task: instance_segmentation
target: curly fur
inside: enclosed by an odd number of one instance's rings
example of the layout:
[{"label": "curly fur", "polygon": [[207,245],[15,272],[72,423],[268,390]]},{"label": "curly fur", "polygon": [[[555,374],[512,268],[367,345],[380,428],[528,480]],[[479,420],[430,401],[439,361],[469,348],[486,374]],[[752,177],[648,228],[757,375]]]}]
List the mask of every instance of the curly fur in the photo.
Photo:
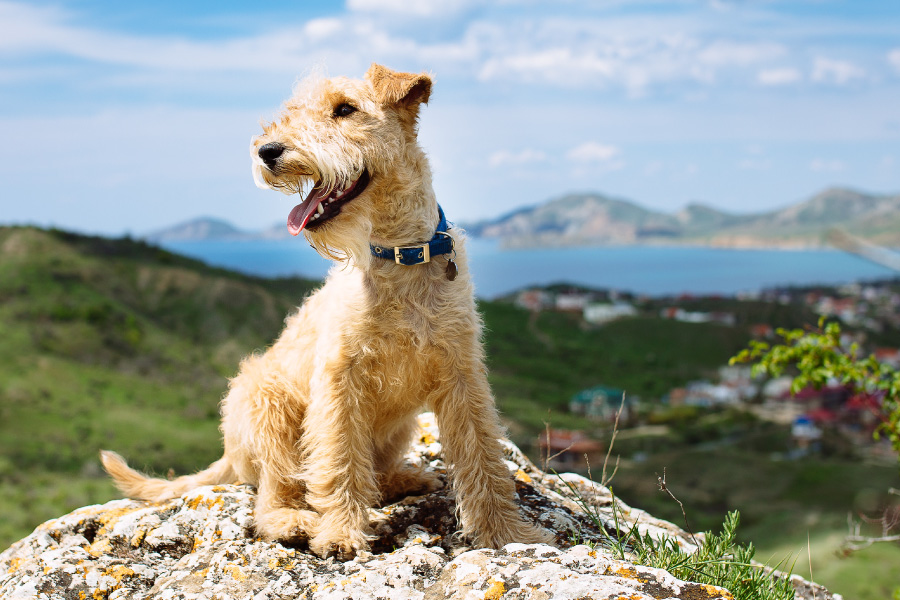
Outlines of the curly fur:
[{"label": "curly fur", "polygon": [[[395,246],[430,240],[439,217],[428,162],[415,137],[419,108],[430,96],[432,81],[427,74],[398,73],[374,64],[363,80],[313,78],[304,82],[285,106],[280,119],[267,125],[251,147],[255,181],[267,187],[293,193],[316,183],[322,187],[343,186],[367,168],[372,179],[363,193],[343,206],[342,213],[304,234],[321,253],[341,259],[321,286],[286,322],[285,330],[267,351],[245,358],[222,404],[223,457],[204,472],[167,481],[148,478],[130,469],[118,455],[104,451],[103,464],[125,494],[153,501],[174,497],[197,485],[241,481],[259,486],[254,521],[259,534],[268,540],[308,539],[312,551],[345,559],[369,547],[368,509],[384,498],[439,487],[439,480],[402,462],[415,429],[415,415],[425,406],[435,411],[442,438],[444,459],[452,468],[458,511],[465,534],[481,546],[498,547],[510,542],[548,542],[549,533],[523,520],[517,507],[514,483],[503,460],[499,439],[503,434],[487,380],[481,338],[482,324],[476,309],[461,229],[452,227],[459,275],[453,282],[445,277],[446,255],[412,267],[370,257],[368,245]],[[277,141],[287,148],[272,169],[258,158],[259,147]],[[349,118],[335,119],[335,107],[347,101],[359,109]]]}]

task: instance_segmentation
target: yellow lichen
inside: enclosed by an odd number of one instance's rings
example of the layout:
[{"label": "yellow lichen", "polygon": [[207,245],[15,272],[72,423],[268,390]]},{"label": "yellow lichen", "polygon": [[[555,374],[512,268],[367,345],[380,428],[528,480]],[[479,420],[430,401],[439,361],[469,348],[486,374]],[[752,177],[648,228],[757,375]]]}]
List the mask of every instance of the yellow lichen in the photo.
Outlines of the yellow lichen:
[{"label": "yellow lichen", "polygon": [[107,533],[109,526],[115,524],[118,520],[127,515],[138,510],[145,508],[145,506],[136,503],[125,507],[107,510],[102,512],[96,517],[101,526],[96,535],[101,535]]},{"label": "yellow lichen", "polygon": [[142,529],[136,529],[136,530],[132,537],[130,541],[131,546],[135,548],[139,547],[142,542],[146,536],[147,531]]},{"label": "yellow lichen", "polygon": [[732,594],[726,590],[707,584],[700,584],[704,591],[708,594],[710,598],[722,598],[734,600]]},{"label": "yellow lichen", "polygon": [[224,572],[230,575],[237,581],[241,582],[245,581],[248,577],[242,570],[238,565],[232,564],[227,564],[223,569]]},{"label": "yellow lichen", "polygon": [[499,600],[506,591],[505,582],[498,580],[492,579],[490,580],[491,586],[485,591],[484,598],[486,600]]},{"label": "yellow lichen", "polygon": [[629,579],[639,579],[639,575],[637,571],[632,567],[626,566],[617,566],[611,565],[607,572],[615,573],[616,574]]},{"label": "yellow lichen", "polygon": [[531,477],[527,474],[521,469],[518,469],[515,474],[515,478],[526,483],[531,483],[532,481]]},{"label": "yellow lichen", "polygon": [[196,510],[202,506],[209,509],[216,507],[220,507],[224,506],[224,499],[220,496],[215,496],[211,498],[206,497],[201,494],[199,494],[186,502],[186,506],[192,510]]},{"label": "yellow lichen", "polygon": [[92,556],[96,558],[100,557],[101,555],[109,553],[112,549],[109,539],[97,539],[90,545],[85,547],[85,550]]},{"label": "yellow lichen", "polygon": [[22,558],[14,558],[10,560],[8,569],[6,573],[11,573],[16,570],[23,560]]},{"label": "yellow lichen", "polygon": [[271,558],[268,562],[268,568],[272,570],[279,569],[288,570],[292,570],[296,565],[296,561],[291,560],[286,556],[278,556],[280,557]]},{"label": "yellow lichen", "polygon": [[115,565],[105,570],[105,574],[110,576],[120,582],[125,577],[132,576],[136,573],[130,568],[123,565]]}]

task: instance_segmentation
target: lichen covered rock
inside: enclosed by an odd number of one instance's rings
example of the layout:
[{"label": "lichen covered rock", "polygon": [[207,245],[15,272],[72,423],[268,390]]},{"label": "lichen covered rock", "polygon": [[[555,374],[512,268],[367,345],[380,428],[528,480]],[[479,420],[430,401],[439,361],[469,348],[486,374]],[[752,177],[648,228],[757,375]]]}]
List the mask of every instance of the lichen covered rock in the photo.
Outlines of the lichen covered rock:
[{"label": "lichen covered rock", "polygon": [[[666,572],[620,561],[604,550],[605,537],[570,497],[569,485],[600,509],[609,531],[615,531],[609,490],[577,475],[550,476],[540,471],[514,446],[507,443],[508,464],[517,481],[517,489],[525,514],[556,534],[558,546],[510,544],[500,550],[472,549],[459,534],[451,494],[446,488],[424,496],[408,497],[372,510],[374,539],[371,552],[346,563],[315,557],[305,547],[266,542],[254,537],[252,525],[254,489],[244,485],[205,486],[163,504],[124,500],[86,507],[42,525],[0,555],[0,598],[9,599],[279,599],[283,598],[356,599],[634,598],[728,599],[731,595],[721,588],[680,581]],[[616,501],[620,527],[628,528],[637,520],[640,531],[672,537],[687,549],[692,549],[690,537],[676,527]],[[440,442],[431,415],[421,417],[421,435],[408,458],[447,478],[445,467],[439,458]],[[816,585],[817,598],[832,597]]]}]

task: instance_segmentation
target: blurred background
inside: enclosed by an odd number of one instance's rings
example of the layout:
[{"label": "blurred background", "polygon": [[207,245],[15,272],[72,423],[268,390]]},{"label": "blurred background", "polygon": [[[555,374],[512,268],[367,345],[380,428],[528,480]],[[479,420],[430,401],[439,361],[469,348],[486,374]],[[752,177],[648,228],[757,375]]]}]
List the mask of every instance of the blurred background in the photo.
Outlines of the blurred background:
[{"label": "blurred background", "polygon": [[752,339],[771,340],[776,328],[815,325],[821,315],[841,322],[847,335],[886,364],[900,365],[900,285],[897,280],[900,216],[900,4],[890,0],[719,0],[536,2],[351,0],[335,2],[190,2],[116,3],[98,0],[0,2],[0,510],[0,546],[5,547],[47,519],[82,505],[116,497],[95,460],[98,447],[114,448],[152,471],[190,471],[219,456],[217,403],[241,356],[272,342],[286,313],[321,279],[329,265],[283,225],[296,200],[255,188],[250,172],[249,143],[307,72],[360,77],[372,62],[434,76],[434,92],[420,119],[420,140],[431,158],[437,195],[450,220],[468,229],[473,274],[486,320],[493,386],[511,436],[536,461],[559,451],[560,468],[584,471],[583,452],[605,454],[623,391],[628,405],[613,455],[622,454],[613,487],[627,502],[680,524],[681,509],[655,486],[663,469],[696,528],[717,528],[728,509],[742,510],[741,538],[762,548],[759,558],[798,556],[796,571],[852,598],[886,598],[900,588],[900,547],[885,542],[840,558],[848,514],[882,515],[898,509],[889,488],[900,487],[896,453],[871,438],[876,422],[841,385],[790,396],[783,380],[762,380],[726,363]]}]

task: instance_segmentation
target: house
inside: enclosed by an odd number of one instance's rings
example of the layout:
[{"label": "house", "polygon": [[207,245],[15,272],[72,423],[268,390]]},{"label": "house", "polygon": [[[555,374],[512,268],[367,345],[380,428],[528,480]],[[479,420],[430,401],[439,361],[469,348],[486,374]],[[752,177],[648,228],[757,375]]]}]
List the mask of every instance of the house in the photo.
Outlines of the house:
[{"label": "house", "polygon": [[792,440],[795,446],[801,452],[793,454],[798,457],[808,453],[812,450],[818,450],[823,433],[822,429],[816,426],[814,420],[807,415],[802,415],[795,418],[792,424],[791,429]]},{"label": "house", "polygon": [[772,326],[764,323],[756,324],[751,326],[751,335],[756,339],[771,339],[774,335],[774,330]]},{"label": "house", "polygon": [[731,313],[719,312],[711,312],[687,311],[678,307],[668,307],[661,310],[660,315],[662,318],[691,323],[707,323],[711,322],[730,326],[734,326],[736,322],[735,316]]},{"label": "house", "polygon": [[900,350],[895,348],[879,347],[874,350],[874,355],[877,361],[883,364],[887,365],[896,369],[900,367]]},{"label": "house", "polygon": [[585,321],[594,324],[603,324],[621,318],[637,315],[637,309],[632,305],[621,301],[616,303],[595,303],[586,305],[583,310],[583,317]]},{"label": "house", "polygon": [[581,431],[575,430],[554,429],[550,428],[541,433],[539,437],[539,444],[542,456],[546,459],[549,466],[569,468],[586,468],[590,465],[602,465],[604,446]]},{"label": "house", "polygon": [[590,295],[585,293],[571,292],[567,293],[560,293],[556,296],[555,305],[556,310],[568,312],[582,312],[590,299]]},{"label": "house", "polygon": [[826,316],[834,316],[839,318],[845,323],[852,325],[858,323],[862,316],[862,311],[855,298],[836,298],[824,296],[814,305],[814,309],[818,314]]},{"label": "house", "polygon": [[621,406],[623,412],[619,416],[620,420],[627,420],[631,415],[633,401],[625,395],[624,390],[600,385],[583,390],[572,396],[569,405],[571,413],[583,415],[600,421],[614,422]]},{"label": "house", "polygon": [[710,407],[729,404],[733,405],[739,403],[741,399],[741,395],[737,388],[723,384],[714,384],[708,381],[702,380],[688,383],[680,400],[681,403],[689,406]]},{"label": "house", "polygon": [[543,290],[537,289],[522,290],[517,296],[515,302],[516,305],[531,311],[539,311],[543,309],[552,307],[554,303],[551,294]]}]

